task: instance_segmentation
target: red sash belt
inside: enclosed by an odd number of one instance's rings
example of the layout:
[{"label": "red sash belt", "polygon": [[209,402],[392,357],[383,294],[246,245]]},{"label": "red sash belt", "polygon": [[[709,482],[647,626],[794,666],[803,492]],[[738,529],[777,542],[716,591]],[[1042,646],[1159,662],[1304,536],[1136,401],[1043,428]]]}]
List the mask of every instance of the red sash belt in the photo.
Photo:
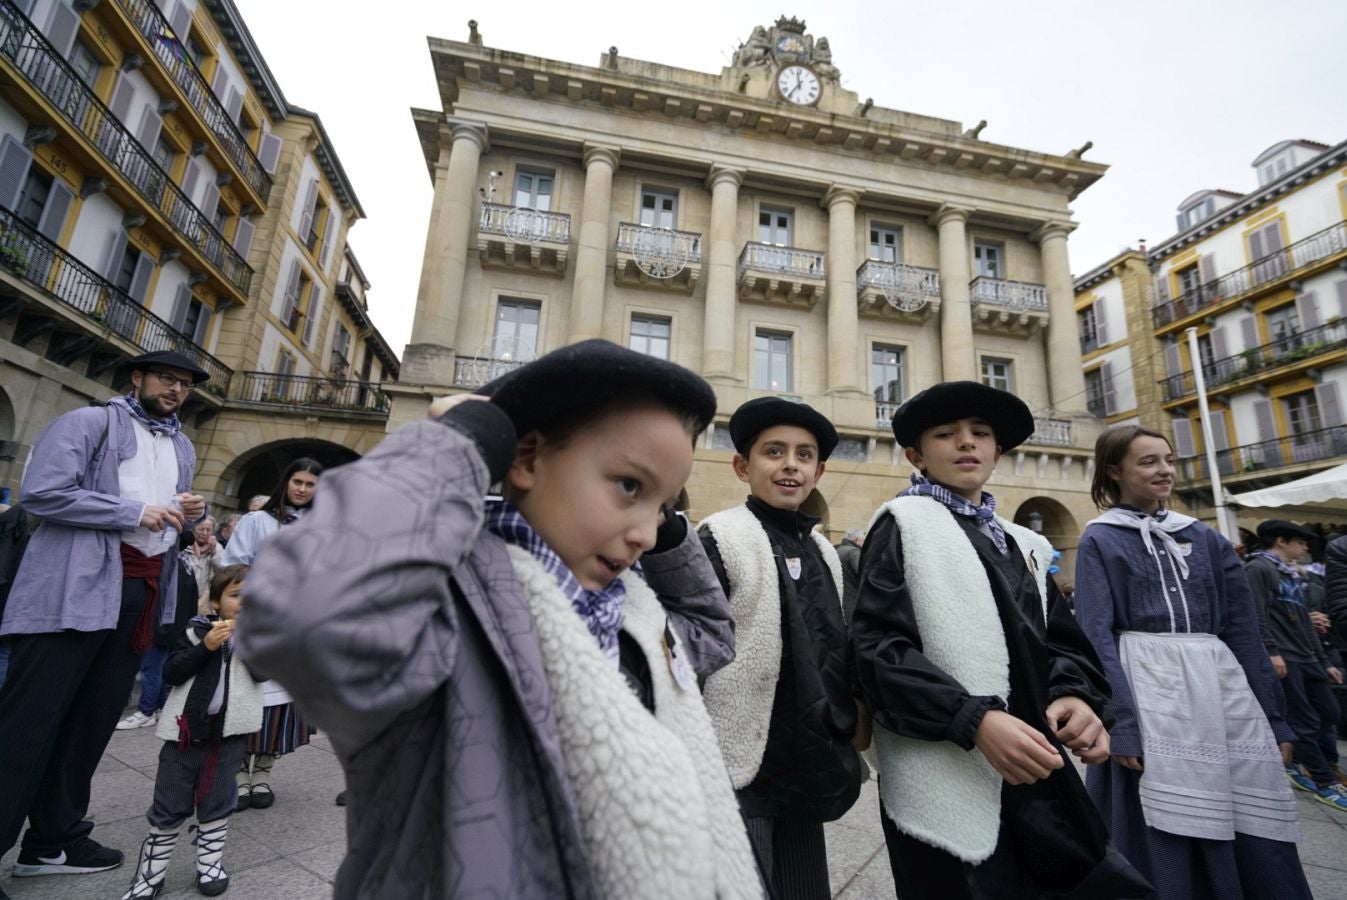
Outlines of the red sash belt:
[{"label": "red sash belt", "polygon": [[[144,653],[152,646],[156,610],[158,605],[159,589],[159,581],[165,560],[163,555],[148,557],[125,542],[121,542],[121,559],[123,566],[123,577],[143,579],[146,584],[146,598],[131,640],[131,650],[136,653]],[[168,553],[174,552],[171,548]]]}]

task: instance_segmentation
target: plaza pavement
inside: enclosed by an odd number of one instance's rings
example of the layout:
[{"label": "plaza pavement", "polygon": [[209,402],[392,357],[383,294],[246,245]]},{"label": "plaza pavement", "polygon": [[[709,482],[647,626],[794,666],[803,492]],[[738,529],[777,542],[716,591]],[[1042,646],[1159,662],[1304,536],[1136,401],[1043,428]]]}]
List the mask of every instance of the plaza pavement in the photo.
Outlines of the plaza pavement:
[{"label": "plaza pavement", "polygon": [[[226,896],[254,900],[306,900],[330,897],[332,881],[345,852],[345,811],[332,803],[343,784],[340,768],[325,736],[317,735],[310,745],[278,761],[271,779],[278,801],[268,810],[247,810],[232,816],[225,860],[232,881]],[[151,728],[115,733],[94,779],[91,814],[96,823],[94,838],[126,852],[129,861],[117,870],[91,875],[14,879],[10,875],[17,849],[0,858],[0,886],[15,900],[117,900],[132,878],[132,861],[146,832],[145,813],[150,802],[160,745]],[[878,803],[873,781],[865,786],[860,800],[844,819],[827,826],[831,887],[836,900],[888,900],[895,895],[878,817]],[[1338,813],[1297,794],[1302,822],[1301,858],[1317,900],[1347,900],[1347,813]],[[183,834],[172,860],[162,898],[200,898],[193,883],[194,851]]]}]

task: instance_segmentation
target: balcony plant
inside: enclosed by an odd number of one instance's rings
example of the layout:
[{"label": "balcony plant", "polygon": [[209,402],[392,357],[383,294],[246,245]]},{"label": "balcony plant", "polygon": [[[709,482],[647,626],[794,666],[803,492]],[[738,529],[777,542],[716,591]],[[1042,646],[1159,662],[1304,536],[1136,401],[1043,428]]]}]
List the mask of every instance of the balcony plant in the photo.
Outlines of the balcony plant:
[{"label": "balcony plant", "polygon": [[14,246],[0,246],[0,266],[9,269],[21,277],[25,275],[28,267],[28,256],[21,248]]}]

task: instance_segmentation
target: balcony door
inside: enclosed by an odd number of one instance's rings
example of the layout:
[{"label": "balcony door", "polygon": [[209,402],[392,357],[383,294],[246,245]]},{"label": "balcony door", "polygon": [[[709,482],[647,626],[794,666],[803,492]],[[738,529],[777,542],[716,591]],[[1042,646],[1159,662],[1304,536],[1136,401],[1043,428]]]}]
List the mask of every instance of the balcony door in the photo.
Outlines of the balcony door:
[{"label": "balcony door", "polygon": [[640,225],[648,227],[675,229],[677,220],[677,192],[654,189],[643,189],[641,198]]},{"label": "balcony door", "polygon": [[869,259],[890,263],[898,263],[902,261],[901,250],[901,231],[898,227],[875,225],[870,228],[870,235],[868,255]]},{"label": "balcony door", "polygon": [[554,182],[554,173],[547,171],[521,169],[516,172],[514,206],[518,208],[529,208],[544,212],[551,211]]},{"label": "balcony door", "polygon": [[974,253],[977,276],[996,279],[1003,279],[1003,258],[1004,250],[1002,244],[977,241],[974,245]]},{"label": "balcony door", "polygon": [[494,334],[490,353],[493,369],[498,367],[500,371],[493,371],[492,378],[535,358],[537,352],[540,315],[540,303],[507,298],[502,298],[498,303]]}]

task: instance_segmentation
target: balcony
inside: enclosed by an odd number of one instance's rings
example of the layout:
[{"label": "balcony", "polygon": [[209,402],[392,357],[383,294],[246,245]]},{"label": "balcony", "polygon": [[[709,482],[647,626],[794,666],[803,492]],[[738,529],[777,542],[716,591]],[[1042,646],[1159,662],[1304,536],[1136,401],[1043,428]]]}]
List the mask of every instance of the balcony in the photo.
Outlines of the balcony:
[{"label": "balcony", "polygon": [[0,0],[0,57],[6,64],[0,68],[15,72],[12,76],[43,97],[88,144],[90,149],[123,177],[134,195],[166,220],[183,240],[214,271],[224,286],[236,293],[237,299],[246,300],[252,272],[246,263],[129,132],[23,14],[8,0]]},{"label": "balcony", "polygon": [[453,386],[463,388],[475,388],[483,386],[498,377],[523,365],[525,361],[498,358],[480,357],[456,357]]},{"label": "balcony", "polygon": [[738,278],[738,292],[740,300],[783,304],[811,308],[824,296],[826,285],[823,252],[750,242],[744,246],[739,259]]},{"label": "balcony", "polygon": [[542,274],[561,275],[566,271],[569,247],[570,215],[484,202],[481,207],[478,229],[479,264],[484,268],[520,268],[534,270]]},{"label": "balcony", "polygon": [[[210,375],[199,388],[221,399],[225,397],[231,374],[229,368],[101,276],[20,220],[10,211],[0,206],[0,268],[57,302],[61,309],[72,311],[90,328],[102,333],[95,336],[74,336],[66,342],[66,360],[56,360],[68,364],[85,353],[91,353],[109,342],[125,341],[136,354],[173,349],[191,358]],[[35,325],[34,330],[55,331],[58,324],[49,316],[37,316],[45,323]],[[23,344],[21,332],[16,331],[15,343]]]},{"label": "balcony", "polygon": [[218,140],[225,156],[260,201],[259,206],[265,207],[273,181],[248,144],[247,139],[208,85],[203,75],[185,52],[180,52],[181,45],[164,37],[171,32],[171,28],[157,7],[148,0],[114,0],[115,5],[119,8],[144,40],[144,44],[161,63],[172,82]]},{"label": "balcony", "polygon": [[938,270],[901,263],[886,262],[872,259],[863,263],[857,271],[857,287],[860,312],[872,316],[897,319],[922,323],[939,312],[941,301]]},{"label": "balcony", "polygon": [[242,404],[256,404],[273,410],[294,412],[307,415],[328,413],[386,418],[389,411],[389,398],[374,383],[323,377],[301,376],[255,371],[237,372],[230,400]]},{"label": "balcony", "polygon": [[974,329],[995,333],[1013,332],[1026,334],[1046,326],[1048,319],[1048,303],[1045,285],[979,276],[970,282],[970,296]]},{"label": "balcony", "polygon": [[1187,290],[1179,296],[1166,302],[1158,302],[1161,295],[1154,286],[1149,290],[1153,324],[1156,329],[1164,329],[1202,310],[1256,291],[1268,289],[1307,276],[1314,269],[1325,267],[1347,252],[1347,221],[1339,222],[1241,268]]},{"label": "balcony", "polygon": [[1034,417],[1035,430],[1025,443],[1045,446],[1072,447],[1071,423],[1070,419],[1055,419],[1044,417]]},{"label": "balcony", "polygon": [[618,284],[675,290],[691,294],[702,273],[702,234],[628,223],[619,223],[616,244],[615,280]]},{"label": "balcony", "polygon": [[[1203,372],[1207,389],[1213,392],[1248,379],[1280,374],[1286,369],[1297,366],[1308,367],[1325,362],[1319,358],[1326,354],[1339,354],[1347,348],[1347,323],[1339,320],[1286,336],[1254,348],[1203,365]],[[1166,401],[1176,401],[1195,393],[1196,389],[1191,372],[1185,372],[1160,381]]]},{"label": "balcony", "polygon": [[902,401],[888,401],[876,400],[876,427],[882,430],[891,430],[893,417],[896,413],[898,408],[902,405]]},{"label": "balcony", "polygon": [[[1273,470],[1328,461],[1339,461],[1347,452],[1347,426],[1334,426],[1217,451],[1217,465],[1222,475],[1236,477],[1242,481],[1255,480]],[[1194,481],[1210,480],[1210,472],[1206,456],[1202,454],[1177,460],[1181,477]]]}]

